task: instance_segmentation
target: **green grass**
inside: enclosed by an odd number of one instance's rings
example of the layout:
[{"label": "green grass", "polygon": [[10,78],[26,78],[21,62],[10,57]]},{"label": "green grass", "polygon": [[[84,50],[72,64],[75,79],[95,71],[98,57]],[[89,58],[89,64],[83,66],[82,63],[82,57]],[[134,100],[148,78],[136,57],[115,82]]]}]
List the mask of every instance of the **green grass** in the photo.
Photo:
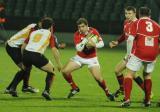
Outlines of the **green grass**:
[{"label": "green grass", "polygon": [[[44,87],[45,72],[43,72],[33,67],[31,74],[30,83],[33,86],[40,89],[40,92],[37,94],[22,93],[21,88],[22,84],[19,84],[18,88],[19,98],[14,98],[9,95],[3,94],[4,89],[9,83],[18,69],[9,57],[5,51],[3,45],[0,49],[0,107],[0,112],[47,112],[51,111],[56,112],[110,112],[160,112],[160,108],[156,108],[156,103],[160,97],[160,90],[159,81],[160,77],[159,72],[160,64],[158,59],[155,70],[152,75],[153,75],[153,90],[154,96],[152,106],[151,108],[146,108],[142,107],[141,103],[144,96],[143,91],[135,84],[133,85],[132,96],[132,103],[131,107],[127,108],[120,108],[119,104],[121,104],[120,100],[122,97],[113,102],[108,101],[103,92],[99,87],[96,82],[93,78],[89,73],[86,66],[79,70],[73,72],[73,76],[75,81],[79,86],[81,90],[78,95],[71,99],[67,99],[66,97],[69,92],[70,88],[66,81],[63,78],[61,74],[56,71],[56,75],[55,80],[53,84],[51,94],[55,99],[52,101],[46,101],[41,97],[41,93]],[[118,84],[115,77],[114,72],[114,68],[117,63],[122,59],[125,53],[125,50],[107,49],[103,49],[98,51],[99,58],[104,79],[105,79],[109,88],[112,93],[118,88]],[[71,49],[66,49],[60,50],[62,57],[62,62],[65,64],[71,57],[75,55],[75,51],[72,47]],[[46,50],[46,56],[54,62],[53,56],[51,54],[50,50]],[[141,74],[141,72],[138,73]]]}]

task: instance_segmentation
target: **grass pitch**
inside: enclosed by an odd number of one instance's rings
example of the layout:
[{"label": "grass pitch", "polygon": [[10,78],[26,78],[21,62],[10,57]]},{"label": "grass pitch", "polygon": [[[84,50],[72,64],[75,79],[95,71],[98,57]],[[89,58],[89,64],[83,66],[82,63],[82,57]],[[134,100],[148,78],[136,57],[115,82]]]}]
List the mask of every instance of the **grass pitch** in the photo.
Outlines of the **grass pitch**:
[{"label": "grass pitch", "polygon": [[[40,92],[36,94],[24,93],[21,92],[21,88],[22,84],[19,84],[17,91],[18,91],[19,96],[18,98],[14,98],[9,95],[3,94],[4,89],[10,82],[14,76],[18,69],[12,61],[5,51],[5,49],[2,45],[0,48],[0,107],[0,112],[83,112],[140,112],[160,112],[160,108],[156,107],[156,103],[160,98],[160,88],[159,84],[160,76],[160,69],[159,71],[160,66],[159,59],[158,60],[154,71],[152,75],[153,77],[153,90],[154,96],[152,100],[152,105],[150,108],[146,108],[142,107],[142,102],[144,95],[143,91],[134,83],[132,93],[132,102],[131,107],[127,108],[121,108],[120,106],[121,102],[120,101],[123,97],[119,98],[114,102],[110,102],[105,96],[104,92],[102,91],[88,71],[86,66],[79,70],[73,72],[73,78],[80,88],[80,93],[71,99],[66,98],[70,90],[70,86],[68,84],[63,78],[61,74],[56,69],[56,76],[52,87],[51,94],[55,100],[51,101],[46,101],[41,97],[41,93],[43,90],[45,82],[45,78],[46,74],[34,67],[33,68],[31,73],[30,82],[32,86],[40,89]],[[120,50],[112,49],[102,49],[98,51],[99,59],[103,76],[111,92],[113,92],[118,88],[118,84],[114,72],[115,65],[122,59],[125,54],[125,49]],[[65,64],[71,57],[75,55],[75,48],[67,48],[60,51],[61,55],[63,64]],[[54,63],[54,59],[49,49],[45,53],[48,58]],[[141,70],[138,74],[142,74]]]}]

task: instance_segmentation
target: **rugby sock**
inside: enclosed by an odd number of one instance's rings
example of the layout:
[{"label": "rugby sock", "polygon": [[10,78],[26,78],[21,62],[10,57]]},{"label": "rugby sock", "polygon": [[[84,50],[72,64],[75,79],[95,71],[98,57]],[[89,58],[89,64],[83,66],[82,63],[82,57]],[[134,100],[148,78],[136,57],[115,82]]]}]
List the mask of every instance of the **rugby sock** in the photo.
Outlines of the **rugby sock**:
[{"label": "rugby sock", "polygon": [[65,75],[67,74],[63,74],[64,79],[69,83],[72,89],[74,89],[78,88],[74,81],[73,82],[72,75],[70,74]]},{"label": "rugby sock", "polygon": [[145,99],[146,101],[150,101],[150,97],[151,93],[152,83],[151,79],[145,79],[144,81],[145,95]]},{"label": "rugby sock", "polygon": [[144,89],[144,83],[141,77],[139,76],[135,78],[134,77],[134,81],[140,86],[143,91]]},{"label": "rugby sock", "polygon": [[125,96],[125,100],[130,100],[131,91],[132,89],[132,79],[130,78],[124,78],[124,90]]},{"label": "rugby sock", "polygon": [[15,90],[16,90],[16,88],[19,83],[23,78],[24,72],[23,70],[19,71],[18,71],[15,76],[13,80],[12,81],[12,86],[11,84],[10,89]]},{"label": "rugby sock", "polygon": [[101,88],[105,91],[106,96],[107,96],[109,95],[109,91],[107,87],[106,88],[106,84],[104,80],[101,81],[101,82],[98,80],[96,80]]},{"label": "rugby sock", "polygon": [[29,82],[30,74],[31,69],[26,69],[24,73],[23,80],[23,88],[27,88],[29,86]]},{"label": "rugby sock", "polygon": [[54,74],[52,73],[47,72],[46,80],[45,81],[46,85],[45,86],[45,90],[49,93],[53,80],[54,76]]},{"label": "rugby sock", "polygon": [[121,89],[123,92],[124,88],[123,90],[123,85],[124,77],[122,73],[121,75],[117,76],[116,76],[120,87],[120,91]]}]

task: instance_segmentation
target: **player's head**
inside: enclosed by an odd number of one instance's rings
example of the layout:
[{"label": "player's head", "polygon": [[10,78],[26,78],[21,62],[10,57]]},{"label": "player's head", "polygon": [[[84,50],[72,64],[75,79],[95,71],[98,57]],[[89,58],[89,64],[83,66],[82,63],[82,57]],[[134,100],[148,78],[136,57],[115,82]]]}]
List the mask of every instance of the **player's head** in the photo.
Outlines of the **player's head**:
[{"label": "player's head", "polygon": [[78,30],[82,33],[86,33],[88,30],[88,21],[84,18],[79,18],[77,21]]},{"label": "player's head", "polygon": [[125,16],[127,20],[131,20],[132,21],[135,17],[136,19],[136,8],[132,6],[127,6],[125,9]]},{"label": "player's head", "polygon": [[44,18],[40,21],[40,24],[41,28],[46,29],[52,28],[50,27],[53,25],[53,21],[52,18],[46,17]]},{"label": "player's head", "polygon": [[150,17],[151,15],[151,10],[147,7],[140,7],[139,10],[139,17]]}]

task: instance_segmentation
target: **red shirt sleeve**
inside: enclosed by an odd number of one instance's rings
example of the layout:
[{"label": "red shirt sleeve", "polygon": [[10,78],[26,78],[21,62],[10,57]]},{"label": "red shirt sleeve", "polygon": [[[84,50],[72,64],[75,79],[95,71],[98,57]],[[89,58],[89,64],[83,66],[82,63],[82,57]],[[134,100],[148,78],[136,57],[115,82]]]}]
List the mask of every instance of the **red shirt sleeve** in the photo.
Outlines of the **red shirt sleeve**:
[{"label": "red shirt sleeve", "polygon": [[55,39],[53,35],[51,35],[50,40],[50,46],[51,48],[55,47]]},{"label": "red shirt sleeve", "polygon": [[118,38],[117,40],[119,45],[121,43],[124,41],[125,41],[125,33],[123,32]]}]

